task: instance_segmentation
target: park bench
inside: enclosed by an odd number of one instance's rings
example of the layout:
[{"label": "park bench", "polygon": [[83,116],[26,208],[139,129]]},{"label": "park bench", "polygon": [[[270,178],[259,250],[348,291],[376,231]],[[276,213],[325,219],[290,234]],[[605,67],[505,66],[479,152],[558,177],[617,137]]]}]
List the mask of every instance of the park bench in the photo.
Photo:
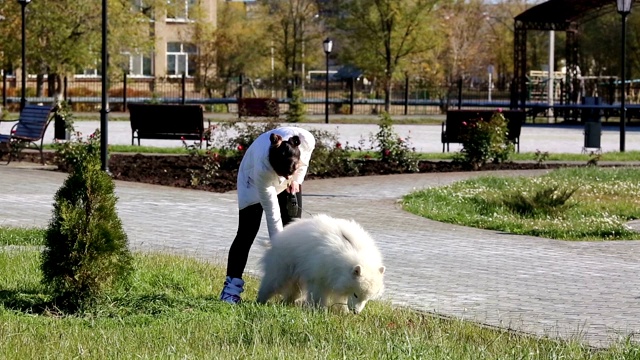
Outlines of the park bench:
[{"label": "park bench", "polygon": [[[132,132],[132,146],[136,139],[139,146],[141,139],[195,140],[199,142],[199,146],[202,147],[202,143],[205,136],[204,115],[203,108],[199,105],[180,105],[158,104],[129,103],[128,107]],[[207,128],[207,130],[210,126],[210,120]]]},{"label": "park bench", "polygon": [[280,115],[278,100],[274,98],[238,98],[238,114],[239,118],[248,117],[257,117],[278,118]]},{"label": "park bench", "polygon": [[45,164],[43,152],[43,143],[46,130],[53,117],[52,112],[55,106],[46,106],[27,104],[22,110],[17,121],[12,127],[9,134],[0,134],[0,147],[8,149],[9,154],[7,164],[9,164],[14,158],[18,159],[22,150],[26,148],[34,148],[39,151],[42,165]]},{"label": "park bench", "polygon": [[[470,120],[481,119],[488,121],[495,112],[490,110],[449,110],[446,115],[446,119],[442,124],[441,141],[443,145],[443,153],[446,145],[446,151],[449,151],[449,143],[462,143],[463,133],[463,122],[469,122]],[[519,143],[519,138],[521,134],[521,127],[525,120],[526,116],[525,111],[515,110],[506,110],[502,113],[508,121],[507,123],[508,133],[507,138],[517,146],[517,151],[520,152]]]}]

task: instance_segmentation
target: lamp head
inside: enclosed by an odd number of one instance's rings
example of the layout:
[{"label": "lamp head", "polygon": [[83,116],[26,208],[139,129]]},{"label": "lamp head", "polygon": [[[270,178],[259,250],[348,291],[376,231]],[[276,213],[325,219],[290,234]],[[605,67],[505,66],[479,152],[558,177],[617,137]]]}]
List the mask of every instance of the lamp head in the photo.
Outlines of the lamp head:
[{"label": "lamp head", "polygon": [[332,52],[333,42],[330,38],[326,38],[323,42],[323,47],[325,54],[329,54]]},{"label": "lamp head", "polygon": [[32,0],[17,0],[18,3],[24,6],[28,5],[31,1]]},{"label": "lamp head", "polygon": [[619,13],[624,15],[630,13],[633,0],[616,0],[617,10]]}]

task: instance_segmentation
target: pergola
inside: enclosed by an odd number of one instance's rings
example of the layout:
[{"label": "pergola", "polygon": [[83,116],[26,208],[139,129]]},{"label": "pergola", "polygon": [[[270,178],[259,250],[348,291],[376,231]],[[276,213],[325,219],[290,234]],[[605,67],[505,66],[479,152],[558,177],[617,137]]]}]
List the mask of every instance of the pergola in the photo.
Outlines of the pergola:
[{"label": "pergola", "polygon": [[616,0],[549,0],[525,11],[514,18],[514,83],[512,87],[511,108],[525,108],[527,92],[526,85],[526,77],[527,51],[526,46],[527,32],[532,30],[543,31],[566,31],[566,83],[570,91],[566,91],[563,101],[567,103],[575,103],[577,99],[577,92],[576,88],[578,59],[578,25],[580,21],[587,21],[606,13],[616,11]]}]

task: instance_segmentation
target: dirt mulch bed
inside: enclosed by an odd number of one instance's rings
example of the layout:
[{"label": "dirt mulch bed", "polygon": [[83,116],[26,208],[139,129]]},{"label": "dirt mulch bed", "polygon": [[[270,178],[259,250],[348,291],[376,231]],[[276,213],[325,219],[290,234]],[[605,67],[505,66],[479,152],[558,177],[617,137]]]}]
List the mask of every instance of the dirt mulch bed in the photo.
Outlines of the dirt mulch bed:
[{"label": "dirt mulch bed", "polygon": [[[224,192],[235,190],[238,165],[237,161],[223,162],[216,172],[216,176],[206,185],[192,185],[192,174],[203,171],[203,158],[186,155],[130,154],[110,154],[109,161],[109,170],[115,180],[145,183],[176,187],[187,188],[216,192]],[[557,164],[558,163],[540,165],[533,163],[510,162],[499,164],[486,164],[479,171],[498,170],[523,170],[547,168],[556,168],[577,165]],[[469,169],[449,161],[419,161],[419,173],[470,171]],[[402,172],[376,160],[361,160],[359,176],[397,174]],[[39,153],[34,151],[25,151],[20,160],[36,163],[40,162]],[[45,152],[45,161],[49,164],[55,164],[54,152]],[[310,174],[306,179],[314,179],[336,177],[337,175],[318,176]],[[0,161],[6,161],[6,153],[0,156]]]},{"label": "dirt mulch bed", "polygon": [[[203,170],[201,159],[187,156],[133,155],[114,154],[110,158],[109,167],[114,179],[196,189],[217,192],[224,192],[236,189],[237,163],[229,164],[222,164],[215,178],[210,184],[192,186],[191,181],[191,172]],[[382,162],[374,160],[363,160],[360,164],[360,176],[394,174],[401,173],[396,169],[392,168]],[[423,173],[438,172],[455,172],[468,170],[461,166],[448,161],[420,161],[419,166],[419,172]],[[504,163],[502,164],[487,164],[480,170],[514,170],[537,169],[544,168],[534,163]],[[326,178],[336,176],[319,176],[309,174],[306,179],[313,179]],[[555,168],[564,166],[560,164],[548,164],[545,168]]]}]

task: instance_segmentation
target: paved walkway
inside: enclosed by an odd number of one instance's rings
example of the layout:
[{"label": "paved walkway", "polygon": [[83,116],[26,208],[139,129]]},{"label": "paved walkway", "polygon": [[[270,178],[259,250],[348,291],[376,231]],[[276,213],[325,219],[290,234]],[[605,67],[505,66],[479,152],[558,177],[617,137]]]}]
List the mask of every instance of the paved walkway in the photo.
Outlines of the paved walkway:
[{"label": "paved walkway", "polygon": [[[537,150],[550,152],[581,153],[584,145],[584,126],[574,125],[570,126],[553,124],[549,125],[536,125],[526,124],[522,129],[520,141],[521,152],[533,152]],[[378,132],[378,124],[328,124],[306,123],[297,125],[307,129],[316,129],[325,130],[337,135],[343,145],[358,146],[361,141],[366,149],[370,146],[370,135]],[[441,125],[394,125],[394,131],[400,136],[405,138],[409,137],[410,143],[419,152],[442,152]],[[131,129],[129,121],[110,121],[108,127],[108,144],[131,145]],[[603,126],[601,141],[601,151],[606,152],[619,150],[619,129],[614,126]],[[627,151],[640,150],[640,127],[627,127],[625,145]],[[100,127],[99,121],[77,121],[75,125],[76,129],[86,135],[90,134]],[[164,147],[179,147],[183,146],[181,142],[176,140],[142,140],[141,145]],[[53,143],[54,127],[49,125],[45,138],[45,143]],[[9,122],[4,123],[0,122],[0,133],[7,133],[13,123]],[[450,151],[457,151],[461,149],[460,144],[451,144]]]},{"label": "paved walkway", "polygon": [[[419,174],[316,180],[305,183],[304,207],[312,213],[325,212],[337,217],[353,218],[373,234],[381,248],[387,267],[385,296],[395,304],[531,333],[569,338],[577,336],[596,346],[603,346],[620,337],[640,332],[640,264],[637,253],[640,248],[640,242],[567,242],[474,229],[431,221],[401,211],[396,202],[400,196],[416,188],[444,185],[462,179],[488,173]],[[118,210],[133,249],[144,251],[167,251],[223,263],[237,224],[235,193],[221,194],[117,181]],[[16,165],[0,166],[0,226],[46,226],[51,216],[53,197],[66,175]],[[250,256],[249,271],[255,271],[261,249],[255,246]],[[535,175],[543,171],[525,171],[520,174]],[[265,225],[258,236],[267,238]]]}]

